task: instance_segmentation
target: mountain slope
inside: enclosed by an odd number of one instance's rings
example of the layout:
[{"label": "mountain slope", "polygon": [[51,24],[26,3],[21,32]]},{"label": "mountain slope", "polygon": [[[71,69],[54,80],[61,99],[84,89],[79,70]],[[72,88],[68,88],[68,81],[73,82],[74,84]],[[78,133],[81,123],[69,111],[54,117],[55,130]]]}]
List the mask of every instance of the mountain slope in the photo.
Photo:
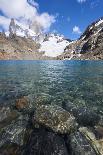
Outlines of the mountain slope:
[{"label": "mountain slope", "polygon": [[31,39],[17,36],[13,36],[11,39],[11,37],[7,37],[1,33],[0,34],[0,59],[19,59],[21,60],[26,59],[30,60],[28,59],[32,60],[37,59],[50,59],[48,58],[43,56],[44,54],[43,52],[39,52],[38,50],[40,46],[41,45],[35,42]]},{"label": "mountain slope", "polygon": [[103,59],[103,18],[100,18],[99,20],[93,23],[89,26],[88,26],[86,30],[77,41],[72,42],[69,46],[66,47],[64,52],[60,57],[59,55],[58,59],[91,59],[95,60],[99,59]]}]

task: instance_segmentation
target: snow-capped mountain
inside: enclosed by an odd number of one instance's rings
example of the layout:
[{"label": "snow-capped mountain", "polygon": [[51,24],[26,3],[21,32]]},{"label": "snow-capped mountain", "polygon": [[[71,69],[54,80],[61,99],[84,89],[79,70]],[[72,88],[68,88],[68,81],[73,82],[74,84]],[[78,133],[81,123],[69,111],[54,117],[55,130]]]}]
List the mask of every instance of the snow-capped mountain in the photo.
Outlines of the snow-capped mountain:
[{"label": "snow-capped mountain", "polygon": [[44,51],[46,56],[55,57],[63,53],[65,48],[69,45],[71,41],[66,40],[64,37],[64,36],[58,34],[54,34],[53,33],[46,35],[44,40],[41,44],[40,50],[38,51]]},{"label": "snow-capped mountain", "polygon": [[11,20],[9,28],[9,32],[6,32],[6,35],[12,37],[12,35],[20,36],[21,37],[30,38],[41,45],[39,50],[40,52],[44,52],[44,55],[47,56],[51,57],[55,57],[63,53],[65,48],[70,44],[70,40],[66,40],[63,35],[55,34],[53,33],[49,34],[45,34],[41,32],[37,34],[38,33],[35,33],[31,28],[30,30],[30,26],[26,26],[17,22],[18,21],[14,21],[14,19],[11,19]]},{"label": "snow-capped mountain", "polygon": [[44,34],[41,32],[37,34],[37,33],[30,28],[30,25],[24,25],[20,23],[19,24],[16,20],[12,19],[11,20],[9,27],[9,31],[6,32],[6,36],[8,36],[12,37],[12,35],[14,35],[22,37],[29,38],[39,43],[43,41],[44,39]]},{"label": "snow-capped mountain", "polygon": [[103,59],[103,18],[100,18],[100,19],[88,26],[87,28],[78,40],[75,41],[70,44],[65,48],[65,52],[58,58],[61,59]]},{"label": "snow-capped mountain", "polygon": [[[1,42],[0,44],[2,45],[3,44],[1,51],[1,53],[9,51],[13,51],[16,58],[17,54],[15,51],[19,51],[19,55],[21,51],[25,52],[25,56],[27,51],[29,52],[29,55],[31,55],[31,52],[34,54],[34,57],[37,58],[36,54],[37,55],[39,55],[39,59],[43,59],[44,56],[46,60],[46,58],[49,59],[69,59],[67,60],[76,59],[103,59],[103,18],[100,18],[98,21],[94,22],[90,25],[87,28],[78,40],[73,41],[65,39],[63,35],[55,34],[56,33],[45,34],[41,32],[37,33],[29,26],[28,25],[26,26],[17,22],[12,19],[10,23],[9,30],[10,31],[6,32],[6,36],[5,38],[5,34],[2,33],[1,36],[1,41],[3,41],[3,43]],[[3,53],[2,56],[4,57]],[[4,41],[5,39],[5,43]],[[7,45],[8,43],[8,47]]]}]

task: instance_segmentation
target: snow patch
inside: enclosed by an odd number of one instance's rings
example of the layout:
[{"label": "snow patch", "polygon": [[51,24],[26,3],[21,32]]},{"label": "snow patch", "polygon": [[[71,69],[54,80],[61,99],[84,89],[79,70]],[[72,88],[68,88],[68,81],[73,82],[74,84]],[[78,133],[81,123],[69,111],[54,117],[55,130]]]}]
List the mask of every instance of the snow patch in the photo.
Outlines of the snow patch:
[{"label": "snow patch", "polygon": [[48,40],[41,43],[41,46],[40,51],[44,51],[46,56],[55,57],[63,53],[65,48],[67,47],[65,46],[67,46],[71,43],[69,41],[65,40],[63,36],[62,36],[51,34],[48,38]]},{"label": "snow patch", "polygon": [[99,26],[102,22],[103,24],[103,19],[100,20],[100,21],[95,24],[95,26]]}]

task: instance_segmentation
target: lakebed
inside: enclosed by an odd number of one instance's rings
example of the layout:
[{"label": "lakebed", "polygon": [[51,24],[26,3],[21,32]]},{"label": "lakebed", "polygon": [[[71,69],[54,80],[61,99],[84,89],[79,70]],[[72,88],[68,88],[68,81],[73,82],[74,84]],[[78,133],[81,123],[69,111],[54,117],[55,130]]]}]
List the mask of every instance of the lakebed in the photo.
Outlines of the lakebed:
[{"label": "lakebed", "polygon": [[103,61],[60,61],[49,61],[0,61],[0,153],[10,155],[21,155],[19,154],[28,155],[70,155],[97,155],[95,154],[103,155]]}]

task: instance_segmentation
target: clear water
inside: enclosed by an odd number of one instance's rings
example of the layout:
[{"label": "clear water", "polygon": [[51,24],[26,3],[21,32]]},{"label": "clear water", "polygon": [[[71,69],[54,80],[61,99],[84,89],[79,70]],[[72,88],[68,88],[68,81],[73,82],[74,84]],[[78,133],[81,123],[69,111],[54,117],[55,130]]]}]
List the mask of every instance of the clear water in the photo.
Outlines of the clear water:
[{"label": "clear water", "polygon": [[50,101],[54,104],[58,104],[61,105],[62,101],[65,99],[79,105],[84,105],[94,109],[96,108],[103,111],[103,61],[0,61],[0,104],[5,104],[12,103],[14,99],[23,96],[32,94],[36,96],[49,96],[52,100]]}]

